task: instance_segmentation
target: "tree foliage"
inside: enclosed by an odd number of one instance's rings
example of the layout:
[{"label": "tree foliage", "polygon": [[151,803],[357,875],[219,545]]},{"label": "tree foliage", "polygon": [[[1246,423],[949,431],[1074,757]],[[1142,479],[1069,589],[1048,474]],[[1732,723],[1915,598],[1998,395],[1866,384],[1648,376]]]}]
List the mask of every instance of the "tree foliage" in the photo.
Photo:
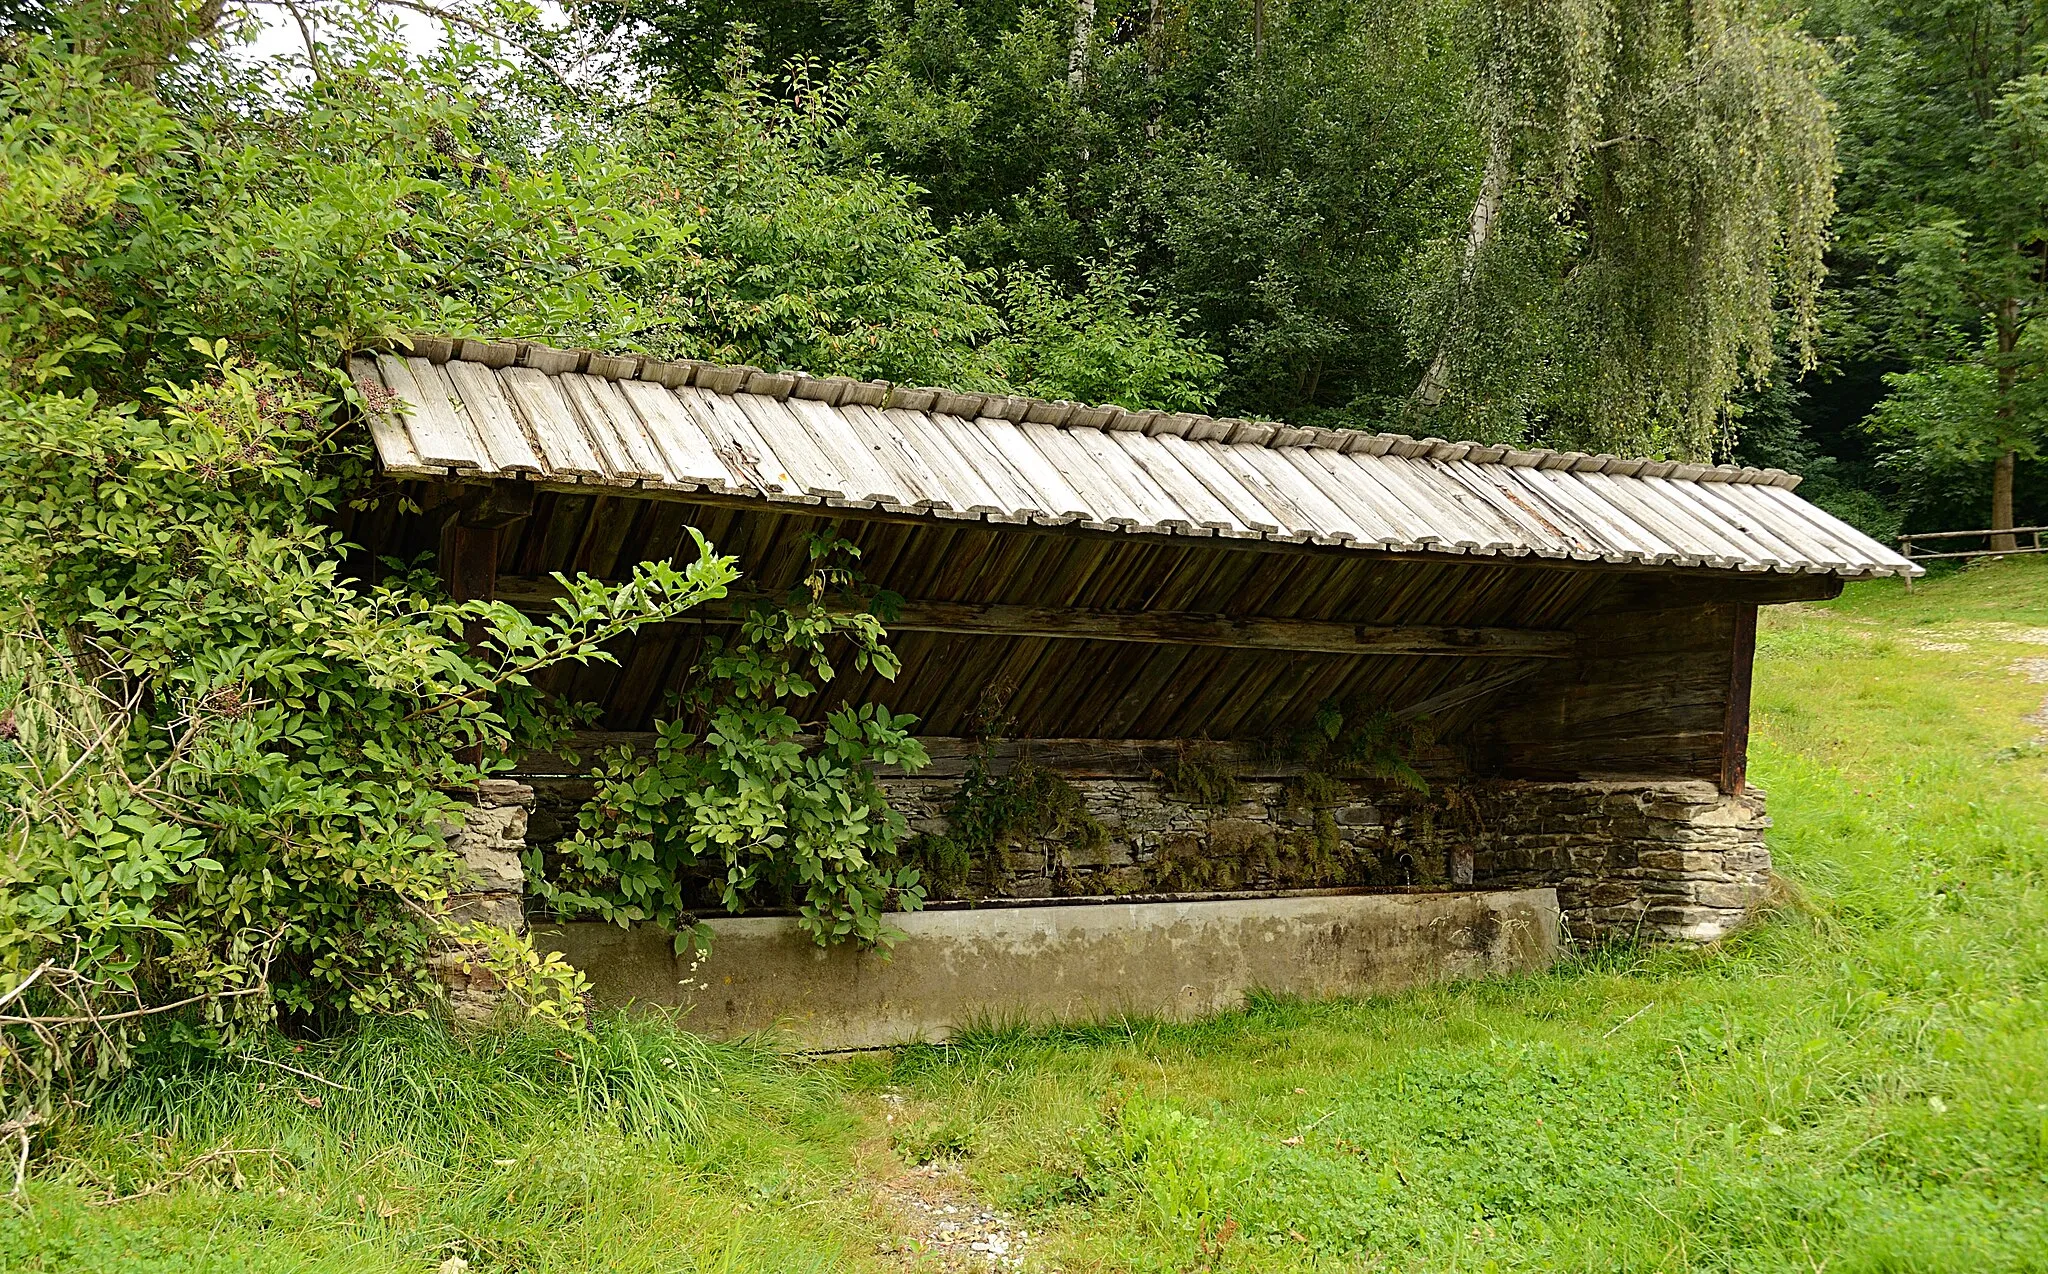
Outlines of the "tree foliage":
[{"label": "tree foliage", "polygon": [[1824,6],[1814,19],[1820,29],[1841,35],[1849,50],[1840,88],[1845,152],[1843,244],[1837,269],[1846,290],[1838,328],[1839,358],[1883,359],[1891,366],[1890,396],[1870,420],[1870,428],[1892,448],[1891,464],[1904,474],[1956,475],[1990,491],[1987,526],[2012,526],[2016,464],[2037,457],[2048,421],[2042,397],[2048,357],[2041,321],[2048,307],[2048,6],[2033,0],[1937,0],[1909,6],[1846,2]]},{"label": "tree foliage", "polygon": [[1834,141],[1822,85],[1829,63],[1817,43],[1751,0],[1490,0],[1484,6],[1476,107],[1487,153],[1463,240],[1417,271],[1425,302],[1410,332],[1430,359],[1415,401],[1482,436],[1534,418],[1551,441],[1590,448],[1712,457],[1734,441],[1727,405],[1741,387],[1770,379],[1782,333],[1796,362],[1811,365],[1827,231],[1833,209]]},{"label": "tree foliage", "polygon": [[[1086,0],[944,0],[810,9],[817,22],[788,25],[773,6],[734,2],[719,12],[770,26],[791,53],[832,65],[848,90],[850,135],[869,153],[924,187],[923,201],[968,261],[1085,296],[1089,261],[1126,260],[1155,290],[1147,315],[1172,317],[1222,356],[1216,396],[1222,411],[1695,456],[1728,450],[1731,397],[1774,371],[1781,328],[1800,362],[1813,335],[1833,172],[1832,132],[1821,87],[1829,62],[1817,44],[1754,0],[1172,0],[1115,9]],[[643,63],[686,83],[696,72],[677,35],[709,11],[679,4],[641,4],[658,34],[642,47]]]},{"label": "tree foliage", "polygon": [[471,936],[438,913],[466,872],[442,834],[460,798],[510,747],[551,737],[556,715],[535,690],[534,676],[556,664],[604,659],[611,639],[722,593],[734,569],[707,549],[690,568],[645,564],[624,587],[565,580],[569,601],[541,623],[499,604],[448,601],[411,577],[366,589],[340,576],[341,539],[320,521],[362,458],[334,426],[338,398],[289,373],[227,361],[200,382],[160,386],[160,410],[53,392],[11,401],[0,461],[0,582],[5,589],[13,753],[5,760],[5,907],[0,909],[0,960],[19,978],[46,961],[66,972],[29,989],[19,1007],[57,1010],[76,1030],[6,1032],[0,1062],[30,1095],[68,1070],[105,1071],[119,1063],[140,1026],[109,1031],[91,1017],[198,998],[206,1007],[179,1027],[215,1039],[277,1010],[310,1017],[412,1010],[431,997],[423,956],[435,937]]}]

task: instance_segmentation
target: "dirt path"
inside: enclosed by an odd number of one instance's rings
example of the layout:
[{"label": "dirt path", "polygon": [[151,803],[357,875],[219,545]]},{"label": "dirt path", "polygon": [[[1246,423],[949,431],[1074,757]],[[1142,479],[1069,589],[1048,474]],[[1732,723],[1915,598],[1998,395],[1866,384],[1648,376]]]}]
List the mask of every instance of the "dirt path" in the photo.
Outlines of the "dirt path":
[{"label": "dirt path", "polygon": [[1031,1236],[1013,1216],[978,1199],[958,1162],[942,1161],[908,1169],[877,1187],[885,1205],[898,1219],[899,1240],[892,1247],[906,1269],[971,1272],[1025,1270],[1025,1255]]}]

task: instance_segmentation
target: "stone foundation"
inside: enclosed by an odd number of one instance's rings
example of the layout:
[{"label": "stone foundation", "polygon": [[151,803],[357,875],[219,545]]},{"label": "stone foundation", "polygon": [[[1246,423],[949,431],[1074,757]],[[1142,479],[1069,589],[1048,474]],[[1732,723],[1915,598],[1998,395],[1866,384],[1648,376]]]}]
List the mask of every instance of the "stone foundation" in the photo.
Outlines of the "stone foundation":
[{"label": "stone foundation", "polygon": [[[449,897],[445,914],[458,921],[481,921],[518,934],[526,931],[524,904],[525,875],[520,856],[527,847],[529,813],[536,799],[532,787],[509,780],[484,780],[472,794],[460,824],[446,829],[450,846],[462,856],[470,872],[470,887]],[[459,1022],[485,1023],[496,1015],[503,1001],[503,988],[496,976],[475,957],[479,953],[468,945],[451,943],[429,956],[429,967],[447,992],[451,1012]]]},{"label": "stone foundation", "polygon": [[1768,894],[1771,859],[1764,837],[1770,823],[1761,789],[1728,796],[1710,782],[1617,780],[1568,783],[1504,783],[1490,786],[1485,803],[1487,824],[1475,846],[1475,880],[1482,884],[1512,887],[1555,886],[1570,934],[1580,940],[1640,936],[1700,942],[1715,940],[1737,927]]},{"label": "stone foundation", "polygon": [[[1067,778],[1101,831],[1098,844],[1077,836],[1016,839],[970,867],[963,879],[935,882],[934,898],[1033,899],[1349,887],[1556,888],[1570,937],[1587,941],[1635,937],[1708,942],[1732,930],[1765,895],[1770,867],[1763,796],[1757,789],[1731,798],[1708,782],[1636,780],[1585,782],[1435,782],[1428,796],[1388,782],[1331,783],[1312,801],[1300,776],[1236,779],[1237,800],[1222,806],[1174,795],[1159,778]],[[885,778],[889,800],[919,835],[943,835],[959,784],[955,779]],[[549,844],[567,834],[588,785],[558,781],[543,784],[533,823],[535,843]],[[707,895],[704,915],[719,911]]]}]

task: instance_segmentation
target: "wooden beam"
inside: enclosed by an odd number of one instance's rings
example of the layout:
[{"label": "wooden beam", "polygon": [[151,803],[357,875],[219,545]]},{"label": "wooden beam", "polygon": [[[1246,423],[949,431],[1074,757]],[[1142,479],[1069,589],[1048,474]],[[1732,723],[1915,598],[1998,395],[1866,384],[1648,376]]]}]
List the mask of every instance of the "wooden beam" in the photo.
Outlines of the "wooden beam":
[{"label": "wooden beam", "polygon": [[450,597],[459,601],[493,599],[496,580],[502,528],[473,526],[452,518],[443,530],[438,557],[441,577]]},{"label": "wooden beam", "polygon": [[[442,526],[438,557],[439,572],[450,597],[458,601],[493,600],[507,528],[531,514],[534,504],[532,488],[517,483],[494,483],[487,486],[469,487]],[[465,624],[464,640],[474,652],[484,643],[485,626],[473,619]],[[479,745],[471,745],[459,750],[459,758],[473,764],[483,759]]]},{"label": "wooden beam", "polygon": [[535,507],[536,488],[531,484],[518,482],[496,482],[466,488],[456,519],[460,526],[477,529],[500,529],[531,516]]},{"label": "wooden beam", "polygon": [[1750,728],[1752,679],[1756,640],[1757,606],[1739,604],[1734,607],[1735,618],[1729,691],[1722,746],[1720,790],[1738,796],[1745,790],[1747,750]]},{"label": "wooden beam", "polygon": [[[1556,630],[1426,625],[1377,625],[1176,611],[1139,612],[904,600],[896,618],[887,624],[891,630],[1346,654],[1541,659],[1570,658],[1576,635]],[[497,597],[525,609],[546,609],[561,592],[553,580],[505,576],[497,580]],[[722,603],[682,617],[681,622],[730,623],[737,610],[759,599],[756,595],[734,595]]]},{"label": "wooden beam", "polygon": [[[1168,739],[977,739],[941,736],[919,736],[931,760],[915,777],[936,780],[961,779],[977,755],[996,774],[1006,773],[1021,760],[1071,778],[1156,778],[1177,761],[1188,741]],[[517,757],[511,775],[525,779],[578,779],[594,770],[598,754],[623,746],[640,755],[653,755],[657,737],[652,731],[575,731],[564,743],[563,752],[534,751]],[[1300,776],[1306,767],[1265,744],[1240,741],[1202,742],[1210,758],[1232,770],[1236,778],[1248,781],[1270,781]],[[1452,746],[1432,743],[1419,748],[1407,759],[1428,778],[1451,780],[1469,777],[1461,751]],[[903,776],[898,767],[878,766],[881,777]],[[804,735],[798,741],[810,745],[814,736]],[[578,760],[571,762],[562,752],[574,753]]]}]

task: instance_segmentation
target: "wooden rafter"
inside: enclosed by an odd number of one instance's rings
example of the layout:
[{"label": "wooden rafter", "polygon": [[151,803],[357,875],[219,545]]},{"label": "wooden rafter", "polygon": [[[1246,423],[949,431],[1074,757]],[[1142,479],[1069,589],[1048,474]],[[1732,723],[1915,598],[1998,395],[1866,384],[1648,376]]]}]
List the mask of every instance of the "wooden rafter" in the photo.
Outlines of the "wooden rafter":
[{"label": "wooden rafter", "polygon": [[[1072,607],[1042,607],[933,601],[904,601],[889,628],[900,631],[1347,654],[1542,659],[1569,659],[1576,638],[1560,630],[1413,624],[1362,624],[1179,611],[1117,611]],[[525,609],[547,609],[562,592],[552,580],[507,576],[497,580],[496,598]],[[700,614],[683,617],[683,622],[732,623],[736,611],[760,599],[747,593],[704,608]]]}]

